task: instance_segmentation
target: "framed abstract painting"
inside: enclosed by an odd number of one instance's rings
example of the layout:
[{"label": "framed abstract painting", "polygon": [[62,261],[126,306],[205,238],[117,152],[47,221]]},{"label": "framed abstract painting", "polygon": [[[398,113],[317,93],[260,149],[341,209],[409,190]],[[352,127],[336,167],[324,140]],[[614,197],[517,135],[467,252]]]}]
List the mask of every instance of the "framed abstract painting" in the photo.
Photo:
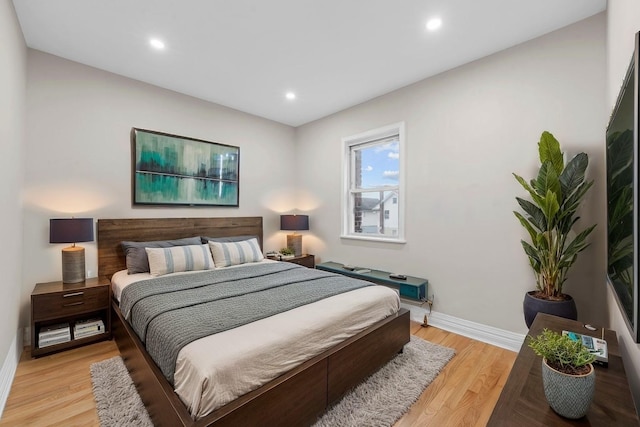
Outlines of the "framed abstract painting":
[{"label": "framed abstract painting", "polygon": [[132,197],[134,205],[218,206],[239,207],[239,147],[132,127],[131,135],[132,151]]}]

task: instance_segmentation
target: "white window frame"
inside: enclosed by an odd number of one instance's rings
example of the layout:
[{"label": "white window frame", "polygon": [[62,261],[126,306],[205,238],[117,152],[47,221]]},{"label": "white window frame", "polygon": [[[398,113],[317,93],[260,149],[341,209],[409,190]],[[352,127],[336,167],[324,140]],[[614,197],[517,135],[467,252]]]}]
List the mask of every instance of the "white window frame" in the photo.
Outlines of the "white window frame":
[{"label": "white window frame", "polygon": [[[342,138],[342,171],[343,193],[341,209],[342,213],[342,227],[341,238],[359,240],[406,244],[405,235],[405,202],[406,198],[405,185],[406,164],[405,123],[399,122],[387,126]],[[353,228],[354,220],[354,208],[351,195],[351,184],[354,180],[355,166],[352,162],[350,153],[353,146],[364,145],[381,139],[390,137],[398,134],[399,151],[398,202],[398,233],[394,236],[368,235],[355,232]]]}]

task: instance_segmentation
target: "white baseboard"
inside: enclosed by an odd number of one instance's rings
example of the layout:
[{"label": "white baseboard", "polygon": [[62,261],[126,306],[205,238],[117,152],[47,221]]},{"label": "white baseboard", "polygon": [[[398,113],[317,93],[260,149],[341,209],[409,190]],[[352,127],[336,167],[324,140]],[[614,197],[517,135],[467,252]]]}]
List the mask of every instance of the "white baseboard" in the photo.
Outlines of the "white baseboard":
[{"label": "white baseboard", "polygon": [[[429,325],[483,342],[513,351],[519,352],[525,338],[525,334],[519,334],[493,327],[462,319],[434,311],[428,315],[428,321]],[[427,308],[402,300],[401,306],[410,310],[411,320],[422,323],[425,316],[428,312]]]},{"label": "white baseboard", "polygon": [[9,395],[15,374],[22,351],[23,346],[22,341],[22,332],[20,329],[16,334],[5,359],[4,362],[0,368],[0,417],[1,419]]}]

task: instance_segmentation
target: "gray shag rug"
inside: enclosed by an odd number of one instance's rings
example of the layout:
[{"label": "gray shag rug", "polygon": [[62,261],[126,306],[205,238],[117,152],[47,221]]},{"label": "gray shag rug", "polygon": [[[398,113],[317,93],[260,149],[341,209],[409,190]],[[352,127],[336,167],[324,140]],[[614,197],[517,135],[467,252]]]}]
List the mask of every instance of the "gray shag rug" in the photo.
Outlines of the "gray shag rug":
[{"label": "gray shag rug", "polygon": [[411,335],[411,342],[404,346],[404,351],[393,359],[349,393],[320,418],[314,427],[386,427],[391,426],[406,413],[412,404],[416,402],[424,390],[436,377],[456,353],[453,349],[434,344]]},{"label": "gray shag rug", "polygon": [[151,420],[127,370],[121,357],[116,356],[112,358],[90,365],[90,369],[96,406],[101,427],[153,427]]},{"label": "gray shag rug", "polygon": [[[411,341],[405,346],[404,351],[350,392],[319,419],[313,427],[386,427],[391,426],[402,417],[455,354],[454,350],[411,336]],[[120,356],[116,357],[91,365],[93,389],[101,427],[153,426]]]}]

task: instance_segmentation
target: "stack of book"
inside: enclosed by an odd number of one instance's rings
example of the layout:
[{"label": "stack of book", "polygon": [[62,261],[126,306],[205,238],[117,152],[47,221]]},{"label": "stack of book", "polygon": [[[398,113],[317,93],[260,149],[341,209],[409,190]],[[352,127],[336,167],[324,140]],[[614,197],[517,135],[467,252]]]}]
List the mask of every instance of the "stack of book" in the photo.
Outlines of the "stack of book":
[{"label": "stack of book", "polygon": [[608,367],[608,352],[607,343],[604,339],[604,329],[602,332],[602,339],[581,334],[569,331],[563,330],[561,334],[568,336],[573,340],[581,342],[588,349],[590,353],[594,354],[596,358],[593,363],[604,367]]},{"label": "stack of book", "polygon": [[70,328],[68,323],[62,323],[43,327],[41,328],[38,335],[38,347],[40,348],[67,342],[71,340]]},{"label": "stack of book", "polygon": [[98,318],[96,319],[89,319],[76,321],[74,327],[74,339],[78,339],[94,335],[100,334],[105,332],[104,324],[102,319]]}]

